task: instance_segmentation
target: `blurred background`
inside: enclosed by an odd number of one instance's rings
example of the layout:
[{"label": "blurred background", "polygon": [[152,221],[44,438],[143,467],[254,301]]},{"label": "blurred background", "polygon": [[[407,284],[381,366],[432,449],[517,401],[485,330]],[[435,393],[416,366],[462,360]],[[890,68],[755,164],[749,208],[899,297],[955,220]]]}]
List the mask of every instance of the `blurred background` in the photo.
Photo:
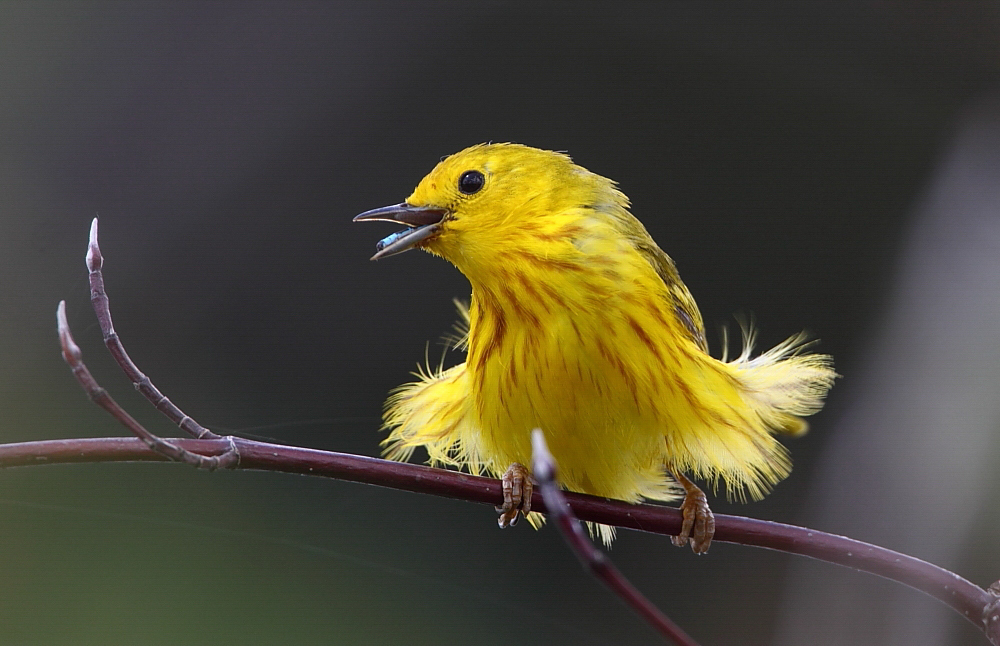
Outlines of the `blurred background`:
[{"label": "blurred background", "polygon": [[[992,2],[255,2],[7,2],[0,13],[0,442],[125,434],[83,395],[58,355],[55,305],[66,298],[71,325],[96,378],[155,433],[176,434],[132,389],[104,350],[90,307],[84,259],[89,221],[99,214],[107,284],[117,329],[135,361],[175,403],[211,429],[315,448],[378,455],[381,402],[449,330],[469,285],[452,266],[420,252],[371,263],[368,259],[391,225],[351,225],[353,214],[402,200],[441,156],[482,141],[513,141],[570,152],[579,164],[618,181],[653,236],[674,259],[702,308],[714,350],[734,314],[753,315],[767,347],[804,328],[818,338],[843,376],[805,438],[789,442],[796,471],[763,502],[743,506],[714,499],[715,511],[804,524],[899,549],[948,567],[983,586],[1000,577],[1000,280],[1000,8]],[[584,572],[551,528],[498,531],[492,508],[332,481],[256,472],[203,473],[175,464],[38,466],[0,471],[0,643],[5,644],[553,644],[650,643],[656,635]],[[864,575],[763,550],[717,543],[705,559],[672,547],[666,537],[623,531],[611,554],[620,568],[694,637],[707,644],[984,644],[975,629],[917,592]]]}]

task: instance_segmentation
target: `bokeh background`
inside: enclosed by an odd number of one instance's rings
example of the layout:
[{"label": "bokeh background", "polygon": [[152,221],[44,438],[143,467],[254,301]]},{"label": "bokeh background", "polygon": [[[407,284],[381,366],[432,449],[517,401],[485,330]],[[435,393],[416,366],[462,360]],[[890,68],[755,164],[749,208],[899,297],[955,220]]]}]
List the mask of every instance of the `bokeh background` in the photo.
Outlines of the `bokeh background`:
[{"label": "bokeh background", "polygon": [[[513,141],[570,152],[581,165],[616,180],[700,301],[714,348],[736,313],[755,317],[765,346],[807,328],[836,359],[842,378],[808,436],[790,443],[797,469],[766,501],[745,506],[714,500],[715,511],[800,523],[894,547],[950,567],[983,586],[1000,577],[1000,468],[1000,105],[993,94],[1000,76],[1000,9],[991,2],[169,2],[5,2],[0,14],[0,442],[124,434],[85,398],[58,355],[54,308],[62,298],[91,370],[149,429],[174,433],[131,388],[104,351],[88,301],[84,256],[90,219],[99,214],[107,283],[117,328],[132,356],[168,396],[209,428],[303,446],[377,455],[381,402],[451,327],[452,299],[469,293],[465,279],[445,262],[417,252],[371,264],[374,243],[392,227],[350,224],[356,212],[401,201],[440,157],[480,141]],[[656,635],[584,572],[552,529],[498,531],[491,508],[333,481],[255,472],[202,473],[175,464],[37,466],[0,472],[0,644],[555,644],[650,643]],[[666,538],[625,531],[611,556],[638,586],[703,644],[983,644],[974,629],[916,592],[836,567],[740,546],[716,544],[705,559],[672,547]]]}]

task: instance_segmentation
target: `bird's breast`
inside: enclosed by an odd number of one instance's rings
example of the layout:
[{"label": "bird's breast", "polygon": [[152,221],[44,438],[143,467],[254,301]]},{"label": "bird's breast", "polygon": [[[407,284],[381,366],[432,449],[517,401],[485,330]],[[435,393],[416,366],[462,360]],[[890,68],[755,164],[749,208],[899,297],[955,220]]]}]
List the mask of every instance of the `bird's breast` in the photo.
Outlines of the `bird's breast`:
[{"label": "bird's breast", "polygon": [[[550,280],[538,283],[512,265],[503,269],[506,278],[487,287],[474,285],[467,363],[476,412],[486,447],[503,461],[530,460],[529,430],[541,427],[554,451],[570,454],[590,455],[607,450],[609,439],[637,434],[654,438],[662,427],[663,406],[680,395],[675,389],[688,354],[698,350],[690,343],[685,347],[662,297],[640,281],[624,279],[621,268],[595,264],[582,268],[559,268],[548,273]],[[646,440],[628,439],[638,445]]]}]

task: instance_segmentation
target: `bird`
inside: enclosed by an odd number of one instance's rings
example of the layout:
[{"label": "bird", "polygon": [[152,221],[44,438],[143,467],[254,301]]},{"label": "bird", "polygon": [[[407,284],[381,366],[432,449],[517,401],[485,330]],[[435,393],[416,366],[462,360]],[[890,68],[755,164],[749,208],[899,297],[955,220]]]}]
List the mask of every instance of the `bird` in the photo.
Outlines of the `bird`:
[{"label": "bird", "polygon": [[[682,526],[673,543],[705,554],[714,534],[714,516],[697,479],[724,489],[731,499],[760,499],[791,472],[790,454],[777,435],[802,435],[837,377],[830,355],[807,352],[809,341],[801,332],[762,354],[753,355],[754,331],[744,328],[743,351],[731,360],[710,355],[703,319],[673,260],[656,244],[615,182],[579,166],[567,154],[514,143],[477,144],[442,159],[402,203],[363,212],[354,221],[389,221],[407,227],[377,242],[375,260],[418,248],[451,262],[472,285],[468,306],[459,303],[462,330],[456,346],[466,352],[465,361],[454,366],[418,369],[417,379],[394,390],[385,403],[383,452],[387,459],[407,461],[418,446],[426,449],[429,463],[502,478],[504,499],[497,509],[501,528],[515,524],[521,516],[537,527],[543,519],[531,509],[531,431],[540,428],[558,467],[559,485],[567,490],[630,502],[681,500]],[[608,547],[614,538],[614,528],[590,526]]]}]

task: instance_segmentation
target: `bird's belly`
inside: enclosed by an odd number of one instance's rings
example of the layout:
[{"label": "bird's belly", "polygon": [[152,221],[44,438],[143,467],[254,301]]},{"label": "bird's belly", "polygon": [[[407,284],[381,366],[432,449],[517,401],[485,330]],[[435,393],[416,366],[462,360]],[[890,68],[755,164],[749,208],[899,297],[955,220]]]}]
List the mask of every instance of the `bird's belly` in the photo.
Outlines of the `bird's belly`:
[{"label": "bird's belly", "polygon": [[[644,359],[649,352],[629,345],[629,338],[615,338],[614,352],[601,337],[578,331],[557,329],[544,336],[513,335],[504,349],[484,361],[472,381],[482,439],[481,451],[492,460],[494,469],[501,471],[512,462],[531,464],[530,431],[540,427],[557,462],[561,483],[571,490],[633,501],[642,496],[663,498],[665,450],[662,408],[670,408],[671,393],[659,391],[658,385],[672,380],[663,361],[654,364]],[[626,364],[623,356],[644,357]]]}]

